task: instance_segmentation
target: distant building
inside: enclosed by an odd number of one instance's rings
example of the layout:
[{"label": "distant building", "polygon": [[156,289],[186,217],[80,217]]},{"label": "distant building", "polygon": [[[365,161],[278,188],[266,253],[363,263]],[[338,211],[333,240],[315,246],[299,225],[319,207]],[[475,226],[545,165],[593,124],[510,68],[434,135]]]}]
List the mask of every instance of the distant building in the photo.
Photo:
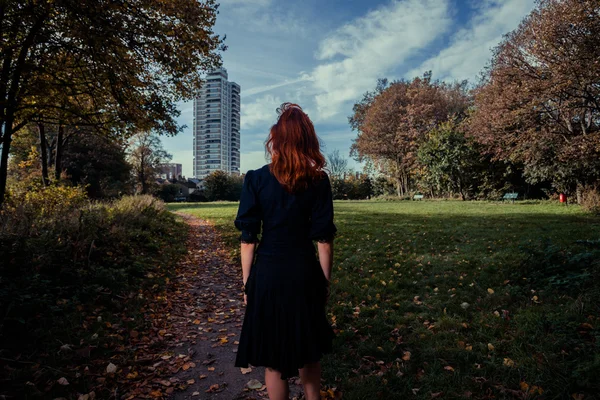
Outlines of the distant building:
[{"label": "distant building", "polygon": [[205,86],[201,89],[200,96],[194,101],[193,148],[194,157],[193,164],[193,177],[203,179],[211,173],[217,170],[221,170],[231,174],[239,174],[240,168],[240,86],[234,82],[229,82],[226,69],[222,68],[210,72],[207,76]]},{"label": "distant building", "polygon": [[174,163],[159,164],[159,172],[158,176],[163,179],[177,179],[182,176],[182,164]]}]

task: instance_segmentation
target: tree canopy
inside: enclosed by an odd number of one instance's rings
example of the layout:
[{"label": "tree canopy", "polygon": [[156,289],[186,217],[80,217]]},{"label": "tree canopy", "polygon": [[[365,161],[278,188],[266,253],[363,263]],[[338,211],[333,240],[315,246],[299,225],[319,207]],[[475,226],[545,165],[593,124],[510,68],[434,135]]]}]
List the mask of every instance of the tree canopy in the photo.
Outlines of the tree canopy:
[{"label": "tree canopy", "polygon": [[475,90],[475,108],[469,119],[468,128],[471,134],[499,159],[521,162],[525,165],[525,173],[531,182],[550,181],[561,191],[571,191],[579,184],[597,180],[600,176],[600,48],[600,0],[540,0],[536,9],[524,19],[516,30],[508,34],[496,49],[481,86]]},{"label": "tree canopy", "polygon": [[0,203],[4,196],[8,158],[13,134],[31,121],[58,125],[90,125],[124,135],[140,129],[175,135],[181,128],[175,119],[179,114],[175,102],[194,98],[202,83],[202,73],[221,64],[220,50],[226,50],[221,38],[212,31],[216,18],[218,6],[214,0],[170,0],[136,0],[125,2],[107,2],[92,0],[68,0],[24,1],[10,0],[4,2],[0,12],[1,55],[2,63],[0,74],[0,142],[2,149],[0,169]]}]

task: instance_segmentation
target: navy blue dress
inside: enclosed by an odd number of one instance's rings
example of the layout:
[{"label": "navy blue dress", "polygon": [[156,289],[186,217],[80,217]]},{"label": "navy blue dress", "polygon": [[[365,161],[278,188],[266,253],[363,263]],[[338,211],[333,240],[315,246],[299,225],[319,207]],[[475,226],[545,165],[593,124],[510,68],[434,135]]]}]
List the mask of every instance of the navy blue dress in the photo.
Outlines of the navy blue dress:
[{"label": "navy blue dress", "polygon": [[334,333],[326,317],[325,305],[327,280],[319,264],[317,250],[313,241],[331,241],[337,232],[333,220],[333,205],[330,181],[326,174],[317,182],[301,193],[289,194],[270,172],[268,164],[259,169],[248,171],[245,177],[235,225],[241,232],[240,241],[248,243],[258,243],[254,260],[246,286],[247,304],[235,363],[235,367],[261,366],[270,367],[282,372],[281,379],[298,376],[298,369],[309,363],[320,361],[323,354],[331,352]]}]

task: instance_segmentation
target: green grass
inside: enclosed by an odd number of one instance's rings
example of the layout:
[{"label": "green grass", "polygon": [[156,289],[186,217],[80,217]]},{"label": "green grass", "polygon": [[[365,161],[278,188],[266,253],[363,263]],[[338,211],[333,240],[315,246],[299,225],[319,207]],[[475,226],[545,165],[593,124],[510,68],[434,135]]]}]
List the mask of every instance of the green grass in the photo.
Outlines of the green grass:
[{"label": "green grass", "polygon": [[[324,376],[330,385],[336,385],[344,391],[344,399],[432,398],[432,393],[443,392],[443,398],[461,398],[471,392],[471,398],[517,398],[510,391],[520,392],[521,398],[557,399],[582,394],[588,399],[600,392],[597,378],[600,374],[600,298],[599,267],[593,256],[569,255],[566,250],[588,254],[578,240],[600,240],[600,220],[585,213],[579,207],[547,202],[519,202],[512,204],[442,201],[401,202],[335,201],[335,222],[338,228],[335,249],[332,294],[328,309],[329,317],[337,332],[334,354],[323,359]],[[238,203],[176,204],[171,207],[212,221],[235,250],[237,233],[233,225]],[[592,275],[580,273],[585,261],[592,270]],[[553,254],[543,242],[548,242],[559,249]],[[563,267],[563,256],[570,260],[570,269]],[[547,269],[555,275],[544,278]]]}]

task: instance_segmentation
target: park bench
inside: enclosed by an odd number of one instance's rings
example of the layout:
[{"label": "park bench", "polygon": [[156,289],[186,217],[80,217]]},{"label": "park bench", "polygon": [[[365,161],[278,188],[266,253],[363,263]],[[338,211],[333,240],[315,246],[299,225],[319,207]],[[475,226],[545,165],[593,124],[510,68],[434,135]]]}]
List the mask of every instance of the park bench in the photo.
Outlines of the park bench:
[{"label": "park bench", "polygon": [[413,200],[422,200],[424,197],[424,195],[420,194],[416,194],[413,196]]},{"label": "park bench", "polygon": [[514,203],[515,200],[518,199],[518,193],[505,193],[502,199],[505,200],[510,200]]}]

